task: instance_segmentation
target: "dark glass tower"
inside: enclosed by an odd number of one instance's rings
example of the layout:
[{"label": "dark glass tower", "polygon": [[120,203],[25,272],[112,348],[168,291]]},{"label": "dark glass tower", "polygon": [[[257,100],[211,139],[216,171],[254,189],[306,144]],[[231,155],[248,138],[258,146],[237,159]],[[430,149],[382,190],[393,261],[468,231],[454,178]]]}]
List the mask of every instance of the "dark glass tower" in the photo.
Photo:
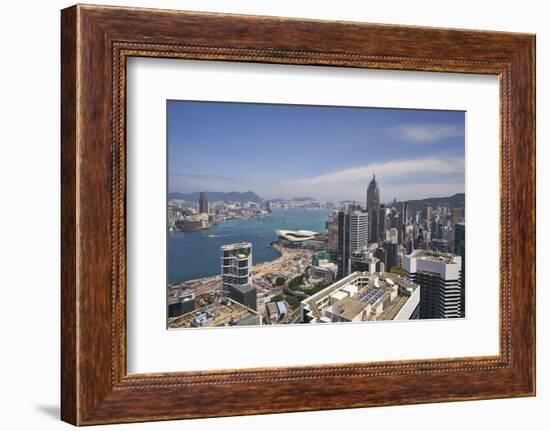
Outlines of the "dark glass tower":
[{"label": "dark glass tower", "polygon": [[455,225],[455,236],[454,253],[459,256],[460,256],[462,260],[461,264],[462,266],[461,271],[462,275],[461,280],[461,317],[465,317],[465,293],[466,283],[465,260],[465,223],[459,223]]},{"label": "dark glass tower", "polygon": [[400,231],[401,236],[400,239],[401,241],[405,241],[407,240],[406,235],[406,227],[408,223],[409,218],[409,214],[408,203],[409,202],[403,202],[400,217],[400,224],[401,222]]},{"label": "dark glass tower", "polygon": [[368,244],[367,238],[368,230],[368,214],[363,211],[350,208],[346,211],[343,210],[338,213],[338,238],[337,242],[338,252],[338,278],[344,277],[350,274],[351,268],[351,257],[353,252],[360,250]]},{"label": "dark glass tower", "polygon": [[367,191],[367,197],[366,204],[369,221],[369,242],[378,242],[379,238],[380,195],[378,183],[376,181],[374,173],[373,177],[369,185]]},{"label": "dark glass tower", "polygon": [[391,271],[391,269],[399,266],[398,258],[399,248],[399,244],[388,241],[384,241],[383,248],[386,252],[386,260],[385,264],[387,273]]},{"label": "dark glass tower", "polygon": [[208,214],[208,203],[207,192],[200,192],[199,203],[199,212],[202,213]]}]

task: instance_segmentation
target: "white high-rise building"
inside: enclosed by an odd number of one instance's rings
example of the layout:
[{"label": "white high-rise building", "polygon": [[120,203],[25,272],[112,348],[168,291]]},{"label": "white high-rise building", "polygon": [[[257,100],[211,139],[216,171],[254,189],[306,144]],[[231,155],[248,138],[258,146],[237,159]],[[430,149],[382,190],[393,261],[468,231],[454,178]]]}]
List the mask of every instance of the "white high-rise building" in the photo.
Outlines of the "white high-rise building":
[{"label": "white high-rise building", "polygon": [[392,228],[387,232],[389,232],[388,239],[392,244],[397,244],[398,242],[398,231],[396,228]]},{"label": "white high-rise building", "polygon": [[451,254],[434,253],[424,250],[415,250],[410,254],[404,256],[403,268],[407,278],[420,286],[420,319],[455,318],[464,317],[462,303],[464,296],[461,291],[462,287],[461,279],[462,273],[461,257]]},{"label": "white high-rise building", "polygon": [[252,282],[252,243],[244,242],[242,243],[229,244],[221,246],[221,266],[222,286],[224,294],[230,298],[256,311],[256,302],[257,294]]},{"label": "white high-rise building", "polygon": [[352,211],[349,216],[349,239],[350,249],[353,253],[353,251],[361,249],[368,244],[368,213],[361,211]]}]

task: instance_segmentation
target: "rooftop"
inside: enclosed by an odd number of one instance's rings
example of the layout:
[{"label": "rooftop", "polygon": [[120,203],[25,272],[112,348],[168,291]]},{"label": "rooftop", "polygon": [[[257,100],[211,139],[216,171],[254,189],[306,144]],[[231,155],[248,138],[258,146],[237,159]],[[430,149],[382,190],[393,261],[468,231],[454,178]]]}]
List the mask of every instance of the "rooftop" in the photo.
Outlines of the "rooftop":
[{"label": "rooftop", "polygon": [[223,301],[207,304],[195,311],[170,320],[168,325],[173,328],[182,327],[193,327],[235,325],[245,324],[243,320],[258,316],[257,312],[248,308],[241,304],[226,297]]},{"label": "rooftop", "polygon": [[[367,272],[355,272],[302,301],[302,305],[306,312],[313,321],[329,321],[334,317],[327,316],[325,312],[334,314],[347,321],[368,320],[379,320],[382,316],[383,320],[391,320],[395,318],[408,300],[418,288],[418,285],[413,283],[397,274],[386,272],[371,273]],[[364,310],[367,314],[362,314]]]},{"label": "rooftop", "polygon": [[245,294],[255,289],[254,285],[250,283],[251,284],[236,285],[238,284],[232,284],[232,288],[238,290],[242,293]]},{"label": "rooftop", "polygon": [[415,250],[410,254],[406,257],[422,260],[427,260],[449,264],[457,263],[455,255],[450,253],[443,253],[434,251],[422,250]]},{"label": "rooftop", "polygon": [[284,230],[280,229],[276,231],[277,236],[286,240],[294,242],[304,241],[313,238],[318,235],[318,232],[311,231],[305,230],[297,230],[299,231]]},{"label": "rooftop", "polygon": [[348,320],[352,320],[367,307],[368,303],[354,298],[346,297],[336,303],[333,307],[334,311],[345,319]]},{"label": "rooftop", "polygon": [[251,248],[252,246],[252,244],[248,242],[239,242],[241,243],[228,244],[222,245],[220,248],[221,250],[226,251],[239,249],[244,248]]},{"label": "rooftop", "polygon": [[335,292],[343,289],[349,285],[355,284],[362,288],[367,287],[376,287],[378,288],[391,287],[395,284],[401,287],[407,288],[416,289],[418,286],[397,274],[386,272],[378,272],[374,273],[357,271],[332,284],[326,288],[309,297],[305,301],[313,301],[318,300]]}]

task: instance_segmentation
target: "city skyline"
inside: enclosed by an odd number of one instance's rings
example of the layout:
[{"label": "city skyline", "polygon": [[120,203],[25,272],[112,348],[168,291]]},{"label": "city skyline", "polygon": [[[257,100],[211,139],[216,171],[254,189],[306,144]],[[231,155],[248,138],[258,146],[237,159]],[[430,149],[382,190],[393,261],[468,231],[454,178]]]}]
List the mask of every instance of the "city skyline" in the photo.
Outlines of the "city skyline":
[{"label": "city skyline", "polygon": [[[360,200],[341,199],[336,201],[326,201],[318,199],[314,196],[296,196],[289,198],[281,198],[277,197],[266,199],[253,191],[255,190],[248,190],[244,191],[232,190],[228,192],[221,192],[213,190],[204,190],[202,191],[195,191],[188,193],[181,193],[184,195],[199,195],[204,194],[209,197],[212,194],[234,194],[245,195],[249,193],[253,193],[259,197],[261,202],[284,201],[291,202],[297,200],[309,199],[315,202],[319,202],[337,204],[364,204],[364,202]],[[460,192],[447,196],[424,196],[414,199],[396,200],[396,202],[404,202],[425,201],[441,199],[447,199],[457,195],[465,195],[465,192]],[[393,204],[394,200],[383,201],[385,200],[380,200],[380,204],[389,205]],[[172,197],[176,194],[181,192],[170,193],[169,200],[178,199],[177,197]],[[224,201],[231,202],[231,199],[219,199],[219,201]],[[200,197],[197,201],[200,203]]]},{"label": "city skyline", "polygon": [[[331,323],[388,320],[406,320],[465,317],[465,223],[464,202],[451,204],[450,199],[434,207],[427,203],[413,211],[409,201],[387,206],[380,202],[380,187],[374,174],[368,185],[364,204],[351,204],[329,212],[326,207],[315,201],[280,201],[246,202],[241,205],[230,202],[219,201],[210,206],[207,193],[202,192],[168,204],[169,236],[185,240],[197,232],[212,231],[218,226],[238,219],[252,227],[247,237],[235,242],[236,238],[228,233],[208,234],[207,238],[224,238],[219,245],[219,255],[209,254],[211,263],[221,265],[212,273],[203,272],[198,278],[168,281],[168,327],[206,327],[301,323]],[[303,229],[307,216],[302,213],[299,217],[299,230],[286,229],[286,220],[275,221],[275,240],[270,240],[265,229],[270,219],[301,210],[307,213],[319,213],[325,217],[324,227],[318,231]],[[254,264],[253,243],[261,238],[264,247],[276,250],[281,255],[266,263]],[[202,243],[203,252],[217,249]],[[250,225],[254,219],[260,219],[259,225]]]},{"label": "city skyline", "polygon": [[364,108],[174,101],[168,101],[168,193],[178,192],[185,193],[203,191],[252,191],[265,199],[289,199],[304,195],[323,201],[351,200],[361,202],[365,199],[363,186],[375,173],[381,180],[381,202],[448,196],[464,192],[464,112]]},{"label": "city skyline", "polygon": [[168,192],[167,213],[169,249],[167,323],[169,328],[188,328],[255,325],[316,324],[465,317],[465,236],[464,112],[171,101],[168,105]]}]

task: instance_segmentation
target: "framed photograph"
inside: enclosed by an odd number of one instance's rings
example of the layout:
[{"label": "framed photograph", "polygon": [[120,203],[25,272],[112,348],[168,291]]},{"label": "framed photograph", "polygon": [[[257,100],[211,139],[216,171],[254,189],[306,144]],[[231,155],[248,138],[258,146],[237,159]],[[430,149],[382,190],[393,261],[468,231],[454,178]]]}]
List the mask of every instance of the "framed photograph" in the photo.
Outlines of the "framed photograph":
[{"label": "framed photograph", "polygon": [[266,325],[361,322],[427,319],[465,318],[465,282],[463,261],[465,257],[465,111],[455,111],[171,100],[167,103],[168,185],[168,325],[169,329]]},{"label": "framed photograph", "polygon": [[528,396],[535,395],[535,35],[81,5],[62,10],[62,287],[62,420],[83,425]]}]

